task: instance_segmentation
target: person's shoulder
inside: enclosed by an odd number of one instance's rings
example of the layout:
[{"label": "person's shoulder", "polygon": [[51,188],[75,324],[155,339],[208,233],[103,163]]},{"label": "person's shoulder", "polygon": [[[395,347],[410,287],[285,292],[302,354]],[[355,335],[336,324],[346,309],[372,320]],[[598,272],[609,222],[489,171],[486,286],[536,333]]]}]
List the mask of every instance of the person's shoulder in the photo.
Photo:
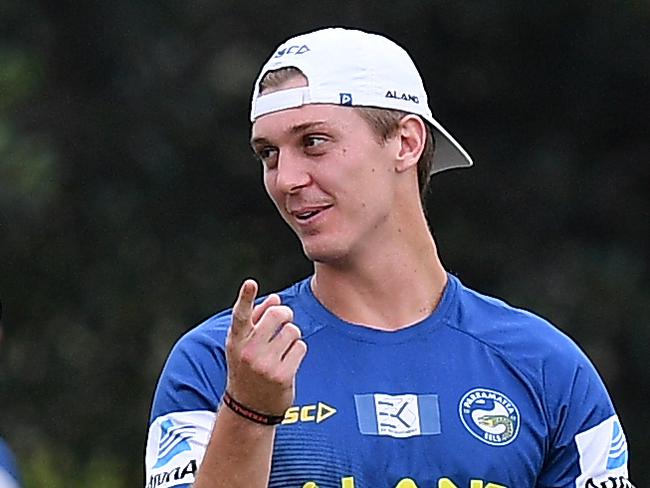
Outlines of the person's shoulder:
[{"label": "person's shoulder", "polygon": [[564,360],[572,358],[580,362],[584,360],[584,355],[573,339],[548,320],[529,310],[509,304],[503,299],[481,293],[464,285],[458,279],[459,297],[458,319],[450,325],[501,353],[513,357],[547,359],[560,358]]},{"label": "person's shoulder", "polygon": [[507,364],[510,371],[522,376],[544,400],[549,413],[569,401],[576,392],[589,392],[589,404],[583,402],[581,409],[591,409],[599,414],[589,421],[595,423],[611,415],[613,411],[606,388],[595,367],[584,352],[573,339],[549,321],[530,311],[510,305],[503,300],[482,294],[460,285],[456,320],[449,325],[459,333],[467,335],[471,340],[480,342],[499,361]]},{"label": "person's shoulder", "polygon": [[223,344],[229,328],[232,314],[232,307],[218,312],[208,317],[185,332],[177,341],[174,348],[191,348],[203,346],[213,346]]}]

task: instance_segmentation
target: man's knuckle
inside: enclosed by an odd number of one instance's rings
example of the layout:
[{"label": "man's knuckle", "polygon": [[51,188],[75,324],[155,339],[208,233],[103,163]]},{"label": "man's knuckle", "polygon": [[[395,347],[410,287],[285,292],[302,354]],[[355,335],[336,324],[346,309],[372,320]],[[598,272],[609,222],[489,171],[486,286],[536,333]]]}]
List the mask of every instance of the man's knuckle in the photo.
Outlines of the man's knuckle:
[{"label": "man's knuckle", "polygon": [[252,369],[256,367],[256,354],[250,348],[246,348],[241,351],[239,356],[242,363],[252,368]]},{"label": "man's knuckle", "polygon": [[285,306],[276,306],[269,308],[268,313],[269,317],[274,321],[279,322],[284,322],[288,321],[292,319],[292,312],[290,308]]},{"label": "man's knuckle", "polygon": [[297,340],[293,347],[295,347],[298,353],[303,356],[306,354],[307,350],[307,345],[305,341],[301,340]]},{"label": "man's knuckle", "polygon": [[278,369],[276,369],[268,374],[268,381],[272,384],[281,387],[285,385],[287,381],[287,377],[285,373]]},{"label": "man's knuckle", "polygon": [[299,327],[292,323],[288,324],[284,327],[288,338],[295,340],[300,338],[301,336],[301,331]]},{"label": "man's knuckle", "polygon": [[268,314],[270,318],[274,321],[278,321],[282,320],[283,314],[283,310],[279,307],[273,307],[269,310]]},{"label": "man's knuckle", "polygon": [[266,377],[271,369],[272,365],[267,357],[260,357],[255,355],[247,359],[247,364],[251,371],[256,375]]},{"label": "man's knuckle", "polygon": [[286,321],[290,321],[293,320],[293,311],[290,307],[286,306],[282,306],[282,308],[284,315]]},{"label": "man's knuckle", "polygon": [[234,324],[242,324],[246,322],[247,320],[247,316],[240,310],[234,310],[232,316],[232,320]]}]

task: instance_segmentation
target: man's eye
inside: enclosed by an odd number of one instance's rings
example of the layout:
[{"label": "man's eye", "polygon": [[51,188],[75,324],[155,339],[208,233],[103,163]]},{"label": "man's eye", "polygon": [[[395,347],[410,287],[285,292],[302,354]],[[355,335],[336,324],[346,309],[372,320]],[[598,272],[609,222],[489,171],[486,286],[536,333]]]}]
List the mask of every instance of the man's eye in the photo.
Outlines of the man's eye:
[{"label": "man's eye", "polygon": [[257,151],[257,156],[263,163],[267,163],[273,159],[276,155],[277,153],[277,149],[272,147],[264,147]]},{"label": "man's eye", "polygon": [[326,142],[325,138],[321,136],[317,136],[313,135],[315,136],[306,136],[304,140],[304,143],[306,147],[313,147],[318,146]]}]

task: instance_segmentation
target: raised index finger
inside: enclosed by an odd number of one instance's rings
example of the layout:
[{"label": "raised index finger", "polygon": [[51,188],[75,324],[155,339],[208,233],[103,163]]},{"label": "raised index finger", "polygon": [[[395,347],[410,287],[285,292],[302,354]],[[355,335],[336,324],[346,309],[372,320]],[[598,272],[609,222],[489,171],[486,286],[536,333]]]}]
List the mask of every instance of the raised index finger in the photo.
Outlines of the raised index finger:
[{"label": "raised index finger", "polygon": [[244,337],[249,334],[253,327],[252,318],[253,305],[258,291],[258,286],[255,280],[251,279],[247,279],[243,283],[239,291],[239,295],[233,307],[232,318],[231,333],[237,336]]}]

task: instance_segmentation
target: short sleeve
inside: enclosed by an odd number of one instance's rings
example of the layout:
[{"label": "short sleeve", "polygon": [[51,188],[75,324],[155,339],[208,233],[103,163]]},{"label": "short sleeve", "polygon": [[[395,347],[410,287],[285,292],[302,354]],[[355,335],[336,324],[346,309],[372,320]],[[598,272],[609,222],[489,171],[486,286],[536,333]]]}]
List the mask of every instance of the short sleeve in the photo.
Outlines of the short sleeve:
[{"label": "short sleeve", "polygon": [[543,471],[539,476],[537,486],[541,488],[579,488],[632,487],[628,480],[627,458],[628,454],[625,435],[605,386],[594,367],[582,352],[576,348],[573,360],[569,359],[570,374],[567,375],[567,365],[563,364],[562,371],[551,368],[545,372],[546,403],[551,422],[552,429]]},{"label": "short sleeve", "polygon": [[191,331],[179,340],[170,353],[159,380],[153,400],[145,453],[146,488],[189,487],[194,479],[210,438],[220,398],[225,387],[226,376],[225,355],[223,345],[224,329],[208,322]]},{"label": "short sleeve", "polygon": [[0,440],[0,487],[13,488],[19,488],[20,484],[20,477],[18,468],[15,457],[9,448],[1,438]]}]

